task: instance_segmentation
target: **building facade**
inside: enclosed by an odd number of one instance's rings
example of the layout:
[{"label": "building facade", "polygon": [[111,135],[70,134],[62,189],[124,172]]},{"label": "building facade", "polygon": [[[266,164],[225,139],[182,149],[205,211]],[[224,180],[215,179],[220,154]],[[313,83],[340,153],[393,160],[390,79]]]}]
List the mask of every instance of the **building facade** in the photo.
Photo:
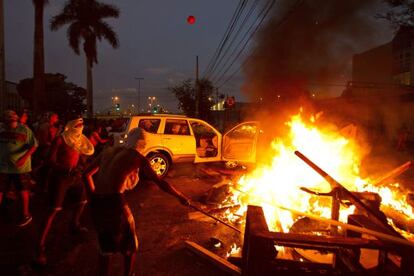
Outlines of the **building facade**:
[{"label": "building facade", "polygon": [[372,87],[382,88],[387,89],[391,86],[414,86],[414,27],[401,27],[394,37],[390,42],[384,44],[368,50],[362,53],[354,55],[353,59],[352,76],[352,82],[355,84],[365,84]]},{"label": "building facade", "polygon": [[4,110],[11,109],[16,111],[20,111],[26,107],[27,107],[26,103],[25,102],[20,96],[18,93],[17,88],[17,83],[6,81],[5,84],[5,92],[3,98],[1,99],[3,103],[2,105],[3,105]]}]

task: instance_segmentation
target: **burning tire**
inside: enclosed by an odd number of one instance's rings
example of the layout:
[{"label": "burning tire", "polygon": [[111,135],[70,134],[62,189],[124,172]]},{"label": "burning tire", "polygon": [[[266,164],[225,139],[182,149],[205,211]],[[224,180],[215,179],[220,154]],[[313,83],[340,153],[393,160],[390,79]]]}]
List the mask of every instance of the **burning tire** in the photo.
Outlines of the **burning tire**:
[{"label": "burning tire", "polygon": [[171,163],[168,157],[165,155],[161,153],[155,153],[150,155],[149,155],[148,159],[152,168],[157,175],[162,178],[164,178],[167,174],[170,167]]}]

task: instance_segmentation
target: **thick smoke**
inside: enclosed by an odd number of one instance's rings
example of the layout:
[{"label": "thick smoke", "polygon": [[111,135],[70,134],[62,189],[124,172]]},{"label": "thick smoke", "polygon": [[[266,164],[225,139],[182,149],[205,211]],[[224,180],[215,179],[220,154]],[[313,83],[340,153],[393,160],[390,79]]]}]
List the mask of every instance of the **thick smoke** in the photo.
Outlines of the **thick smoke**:
[{"label": "thick smoke", "polygon": [[304,95],[309,95],[309,89],[317,89],[318,95],[330,93],[320,85],[330,83],[345,83],[349,80],[352,57],[356,52],[365,50],[375,45],[378,41],[379,26],[384,28],[384,22],[379,22],[375,17],[381,4],[381,0],[348,0],[344,1],[328,0],[312,0],[298,1],[300,5],[295,7],[296,1],[289,0],[277,1],[271,16],[257,37],[256,44],[252,54],[245,66],[246,81],[243,89],[246,95],[253,101],[262,98],[268,103],[272,103],[279,98],[297,98]]}]

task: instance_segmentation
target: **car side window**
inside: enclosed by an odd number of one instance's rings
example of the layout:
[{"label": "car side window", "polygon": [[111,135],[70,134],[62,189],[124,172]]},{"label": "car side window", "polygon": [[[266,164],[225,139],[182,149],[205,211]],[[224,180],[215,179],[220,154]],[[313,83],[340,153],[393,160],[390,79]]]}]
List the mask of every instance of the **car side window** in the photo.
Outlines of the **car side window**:
[{"label": "car side window", "polygon": [[228,133],[228,135],[227,135],[229,138],[241,140],[242,139],[254,139],[255,135],[256,137],[257,129],[257,125],[253,124],[245,124],[241,126]]},{"label": "car side window", "polygon": [[153,133],[157,133],[160,123],[161,120],[159,119],[141,119],[139,122],[138,127],[139,127],[147,131],[148,132]]},{"label": "car side window", "polygon": [[177,135],[190,135],[190,131],[189,129],[187,120],[179,120],[167,119],[166,122],[164,132],[164,134]]},{"label": "car side window", "polygon": [[218,147],[217,142],[218,138],[216,134],[213,129],[212,129],[206,125],[199,122],[192,122],[191,125],[196,141],[196,149],[198,157],[213,157],[217,156],[218,152]]}]

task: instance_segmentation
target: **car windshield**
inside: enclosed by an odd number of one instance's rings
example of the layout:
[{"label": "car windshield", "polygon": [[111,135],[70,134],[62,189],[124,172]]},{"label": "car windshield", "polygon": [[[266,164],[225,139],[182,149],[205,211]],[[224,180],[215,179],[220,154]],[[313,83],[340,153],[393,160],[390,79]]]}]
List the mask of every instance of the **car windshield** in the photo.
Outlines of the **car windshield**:
[{"label": "car windshield", "polygon": [[111,129],[110,132],[122,132],[126,131],[127,126],[130,119],[131,118],[117,118],[112,121],[110,125]]}]

